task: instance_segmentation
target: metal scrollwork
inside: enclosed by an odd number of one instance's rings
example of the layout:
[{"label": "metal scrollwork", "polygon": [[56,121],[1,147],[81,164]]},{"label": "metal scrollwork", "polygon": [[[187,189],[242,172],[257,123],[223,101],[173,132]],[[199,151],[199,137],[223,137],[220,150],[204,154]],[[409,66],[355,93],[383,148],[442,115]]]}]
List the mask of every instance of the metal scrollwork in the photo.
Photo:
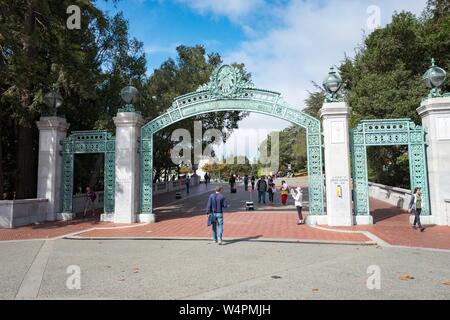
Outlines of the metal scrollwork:
[{"label": "metal scrollwork", "polygon": [[282,98],[280,93],[256,88],[251,82],[247,80],[239,69],[228,65],[223,65],[213,72],[208,83],[199,87],[197,91],[176,98],[167,112],[147,123],[141,130],[141,137],[142,141],[141,148],[141,212],[146,213],[152,213],[153,161],[153,134],[170,125],[184,119],[205,113],[223,111],[241,111],[265,114],[280,118],[301,126],[307,130],[307,151],[308,165],[310,214],[318,215],[324,214],[323,191],[323,168],[321,124],[319,120],[295,108],[290,107]]},{"label": "metal scrollwork", "polygon": [[63,212],[68,213],[72,213],[73,209],[72,203],[73,191],[74,161],[75,154],[81,154],[104,153],[104,213],[114,213],[115,193],[115,139],[112,134],[105,131],[76,131],[62,141],[63,147],[63,208]]},{"label": "metal scrollwork", "polygon": [[411,191],[416,187],[421,187],[423,194],[423,204],[422,215],[430,215],[430,208],[428,186],[427,169],[425,149],[426,148],[425,137],[425,130],[407,118],[401,119],[365,120],[360,122],[355,129],[351,130],[352,139],[351,140],[352,162],[355,208],[355,214],[360,215],[370,215],[368,181],[367,156],[367,146],[383,146],[408,145],[408,150],[411,181]]}]

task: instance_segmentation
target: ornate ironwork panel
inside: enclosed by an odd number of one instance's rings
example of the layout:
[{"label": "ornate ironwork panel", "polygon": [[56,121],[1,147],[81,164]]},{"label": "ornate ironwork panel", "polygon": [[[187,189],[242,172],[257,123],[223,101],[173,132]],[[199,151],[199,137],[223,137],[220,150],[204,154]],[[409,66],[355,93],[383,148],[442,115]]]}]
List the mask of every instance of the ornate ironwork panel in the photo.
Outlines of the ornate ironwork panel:
[{"label": "ornate ironwork panel", "polygon": [[244,111],[265,114],[280,118],[301,126],[307,130],[307,149],[309,184],[309,191],[310,213],[315,215],[324,214],[323,191],[323,166],[321,125],[319,120],[291,107],[284,101],[279,93],[255,88],[253,84],[245,79],[239,69],[227,65],[223,65],[214,71],[208,83],[199,87],[197,91],[176,98],[167,112],[154,119],[142,127],[141,138],[141,175],[141,212],[146,213],[152,213],[153,157],[153,134],[170,125],[184,119],[206,113],[222,111]]},{"label": "ornate ironwork panel", "polygon": [[62,141],[63,148],[62,152],[63,160],[63,212],[70,213],[74,210],[72,204],[73,192],[74,158],[74,154],[83,154],[104,153],[104,213],[114,213],[115,193],[115,140],[111,133],[104,131],[76,131]]},{"label": "ornate ironwork panel", "polygon": [[414,124],[409,118],[401,119],[365,120],[360,122],[356,128],[351,130],[352,140],[352,163],[355,209],[357,215],[370,215],[369,200],[367,158],[367,146],[381,146],[408,145],[408,150],[411,181],[411,191],[416,187],[421,187],[423,194],[423,215],[431,215],[430,210],[425,144],[425,132],[423,128]]}]

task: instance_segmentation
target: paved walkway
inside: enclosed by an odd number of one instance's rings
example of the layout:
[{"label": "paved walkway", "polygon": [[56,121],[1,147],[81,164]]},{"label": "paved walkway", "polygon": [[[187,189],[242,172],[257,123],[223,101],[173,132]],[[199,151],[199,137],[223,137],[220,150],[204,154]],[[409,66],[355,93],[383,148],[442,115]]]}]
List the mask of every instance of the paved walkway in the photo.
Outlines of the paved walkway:
[{"label": "paved walkway", "polygon": [[[249,240],[276,239],[286,241],[353,244],[373,244],[444,249],[450,250],[450,227],[430,226],[422,233],[411,228],[408,214],[383,202],[372,199],[370,204],[376,224],[369,226],[337,227],[296,225],[297,215],[291,198],[286,206],[281,206],[278,194],[273,205],[258,205],[256,192],[244,192],[243,187],[239,185],[237,194],[229,194],[228,185],[224,185],[224,193],[231,204],[225,216],[224,238],[237,240]],[[153,224],[138,224],[126,225],[100,222],[96,219],[78,220],[63,222],[55,222],[29,226],[13,229],[0,229],[0,240],[46,239],[68,237],[99,238],[165,238],[178,239],[182,238],[199,239],[210,237],[210,229],[206,225],[205,207],[207,195],[213,190],[214,185],[210,185],[207,190],[204,184],[191,189],[191,193],[188,197],[183,190],[183,199],[175,199],[175,193],[171,193],[155,196],[154,200],[157,223]],[[255,211],[245,211],[245,201],[252,199],[255,203]],[[307,179],[297,179],[294,184],[304,187]],[[306,196],[306,210],[308,200]]]}]

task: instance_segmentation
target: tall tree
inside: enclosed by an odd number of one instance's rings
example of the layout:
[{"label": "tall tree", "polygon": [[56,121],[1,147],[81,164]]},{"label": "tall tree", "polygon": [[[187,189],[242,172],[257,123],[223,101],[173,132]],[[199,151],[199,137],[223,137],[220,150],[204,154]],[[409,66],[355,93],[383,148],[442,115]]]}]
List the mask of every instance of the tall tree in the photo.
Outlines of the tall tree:
[{"label": "tall tree", "polygon": [[[212,71],[222,63],[220,55],[216,53],[211,53],[207,54],[204,47],[198,45],[193,47],[181,46],[176,48],[178,55],[176,61],[170,58],[162,64],[150,77],[143,90],[141,108],[143,115],[149,120],[154,118],[168,109],[172,104],[174,98],[181,95],[194,91],[201,85],[208,82]],[[154,177],[155,181],[162,178],[164,172],[170,171],[175,167],[170,158],[170,150],[174,144],[170,140],[172,131],[176,128],[184,128],[190,131],[193,138],[193,125],[194,121],[201,121],[203,126],[203,130],[213,128],[223,131],[230,131],[238,127],[238,122],[247,114],[240,112],[213,112],[180,121],[173,125],[158,132],[155,136],[154,165],[155,173]],[[245,72],[243,64],[234,64],[239,67],[247,77],[251,76]]]}]

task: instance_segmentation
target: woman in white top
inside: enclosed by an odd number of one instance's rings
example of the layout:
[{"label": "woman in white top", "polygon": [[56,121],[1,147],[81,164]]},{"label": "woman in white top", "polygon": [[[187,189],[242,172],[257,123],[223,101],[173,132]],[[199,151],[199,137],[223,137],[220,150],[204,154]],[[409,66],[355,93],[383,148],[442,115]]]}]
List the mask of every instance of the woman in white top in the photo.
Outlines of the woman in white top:
[{"label": "woman in white top", "polygon": [[303,218],[302,215],[302,209],[303,193],[301,188],[299,187],[298,187],[294,190],[295,189],[291,189],[291,196],[292,196],[294,200],[298,215],[298,220],[297,224],[299,225],[304,224]]}]

